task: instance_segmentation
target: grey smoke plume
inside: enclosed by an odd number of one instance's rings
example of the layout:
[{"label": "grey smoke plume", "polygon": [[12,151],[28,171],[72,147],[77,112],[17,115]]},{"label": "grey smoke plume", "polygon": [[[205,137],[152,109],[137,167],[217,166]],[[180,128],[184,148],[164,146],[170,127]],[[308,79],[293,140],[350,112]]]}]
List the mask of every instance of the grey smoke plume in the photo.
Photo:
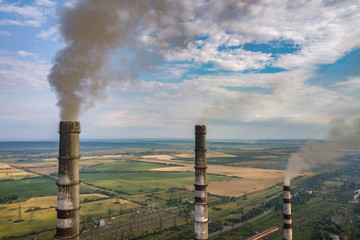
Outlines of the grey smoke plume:
[{"label": "grey smoke plume", "polygon": [[[247,16],[252,12],[251,6],[256,6],[260,1],[240,1],[235,0],[217,1],[197,1],[185,0],[181,1],[159,0],[77,0],[62,10],[60,16],[60,32],[67,47],[57,53],[54,64],[48,77],[49,84],[56,92],[60,109],[61,120],[78,120],[79,113],[94,105],[95,100],[105,96],[105,89],[109,82],[116,83],[135,79],[141,72],[155,68],[159,60],[166,60],[173,59],[175,53],[181,53],[181,49],[193,46],[197,38],[212,35],[214,31],[243,32],[228,20],[236,18],[240,21],[245,21]],[[198,60],[201,62],[211,61],[205,58]]]},{"label": "grey smoke plume", "polygon": [[303,171],[307,171],[323,164],[329,164],[334,163],[347,155],[360,150],[360,120],[359,118],[347,123],[344,119],[336,119],[331,122],[332,126],[324,142],[310,142],[300,148],[300,150],[289,158],[285,176],[284,185],[290,185],[290,180]]},{"label": "grey smoke plume", "polygon": [[[165,43],[179,45],[184,44],[181,28],[182,8],[175,1],[157,0],[142,1],[132,0],[109,0],[105,1],[93,0],[78,0],[71,6],[65,7],[60,16],[61,25],[60,30],[64,41],[67,46],[56,54],[55,63],[48,77],[48,81],[57,94],[58,100],[57,104],[60,108],[61,120],[78,120],[80,112],[92,106],[95,100],[105,95],[105,88],[108,82],[113,80],[122,81],[133,78],[142,70],[153,68],[156,57],[146,46],[150,45],[142,44],[145,40],[141,41],[141,32],[147,31],[151,37],[151,29],[162,28],[175,24],[179,25],[177,34],[161,41]],[[123,56],[112,58],[111,53],[122,48],[127,51],[121,51]],[[111,67],[114,73],[108,72]],[[155,40],[158,36],[152,36]],[[118,58],[122,62],[117,62]]]}]

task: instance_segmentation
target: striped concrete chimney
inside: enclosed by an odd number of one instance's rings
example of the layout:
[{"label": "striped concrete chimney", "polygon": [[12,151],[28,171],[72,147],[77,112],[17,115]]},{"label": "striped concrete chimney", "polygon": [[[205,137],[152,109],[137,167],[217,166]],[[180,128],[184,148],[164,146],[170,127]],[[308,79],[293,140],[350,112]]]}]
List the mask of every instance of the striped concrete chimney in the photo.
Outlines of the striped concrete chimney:
[{"label": "striped concrete chimney", "polygon": [[291,240],[293,239],[292,234],[292,226],[291,207],[291,197],[290,186],[285,186],[284,184],[283,189],[284,194],[283,203],[283,239],[286,240]]},{"label": "striped concrete chimney", "polygon": [[79,151],[79,143],[80,123],[76,121],[66,121],[68,122],[61,121],[59,127],[60,140],[59,147],[59,158],[58,179],[57,183],[58,187],[57,214],[57,225],[55,238],[60,239],[70,239],[79,240],[80,231],[79,230],[79,225],[80,221],[79,214],[80,205],[79,198],[79,158],[80,160]]},{"label": "striped concrete chimney", "polygon": [[207,193],[206,189],[207,187],[206,168],[207,170],[206,161],[206,125],[196,125],[195,128],[195,200],[194,204],[195,208],[194,229],[195,234],[194,235],[194,240],[203,240],[208,239],[208,216]]}]

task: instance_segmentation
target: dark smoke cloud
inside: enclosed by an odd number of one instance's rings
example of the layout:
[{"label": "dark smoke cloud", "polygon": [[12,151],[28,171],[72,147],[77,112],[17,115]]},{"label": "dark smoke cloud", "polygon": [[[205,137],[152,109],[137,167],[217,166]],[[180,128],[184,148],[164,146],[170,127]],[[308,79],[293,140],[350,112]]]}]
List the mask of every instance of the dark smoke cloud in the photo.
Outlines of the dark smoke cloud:
[{"label": "dark smoke cloud", "polygon": [[305,145],[296,153],[292,155],[288,161],[284,183],[286,185],[290,185],[290,180],[303,171],[307,171],[324,164],[330,164],[336,162],[347,155],[360,150],[360,117],[354,120],[349,122],[339,118],[332,121],[332,126],[326,138],[326,142],[310,142]]},{"label": "dark smoke cloud", "polygon": [[[147,30],[151,37],[151,32],[158,28],[164,28],[177,24],[177,35],[160,39],[164,44],[181,46],[185,41],[185,35],[181,25],[183,8],[174,1],[157,0],[149,1],[123,0],[109,0],[105,1],[93,0],[80,0],[70,7],[66,7],[61,13],[61,33],[67,47],[57,53],[54,65],[48,77],[48,81],[57,94],[60,110],[61,120],[78,120],[80,112],[92,106],[95,100],[104,96],[107,83],[112,80],[123,81],[130,78],[135,78],[140,71],[153,68],[156,57],[139,39],[141,32]],[[112,57],[111,53],[119,49],[126,49],[121,52],[123,56]],[[158,37],[153,34],[154,40]]]}]

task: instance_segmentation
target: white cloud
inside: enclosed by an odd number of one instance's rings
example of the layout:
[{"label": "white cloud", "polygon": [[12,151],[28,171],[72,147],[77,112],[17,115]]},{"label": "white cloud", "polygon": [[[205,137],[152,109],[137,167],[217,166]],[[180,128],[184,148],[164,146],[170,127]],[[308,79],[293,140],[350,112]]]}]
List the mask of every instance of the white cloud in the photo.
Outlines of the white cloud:
[{"label": "white cloud", "polygon": [[346,86],[353,87],[355,85],[359,85],[360,83],[360,77],[353,77],[348,80],[343,82],[338,82],[333,85],[337,86]]},{"label": "white cloud", "polygon": [[[233,0],[225,1],[204,1],[200,2],[186,1],[181,2],[186,10],[184,14],[187,18],[181,25],[175,24],[170,20],[157,28],[153,27],[142,33],[140,40],[144,43],[150,45],[168,61],[192,61],[196,63],[213,63],[220,69],[234,71],[240,71],[254,69],[261,69],[270,66],[292,69],[300,67],[307,68],[312,65],[333,63],[350,51],[360,47],[360,4],[351,0],[330,2],[313,0],[308,2],[290,0],[272,1],[263,0],[259,1],[247,1],[241,2]],[[278,53],[274,56],[264,53],[241,49],[244,44],[249,43],[259,44],[264,43],[269,45],[272,41],[277,41],[294,44],[300,49],[294,53]],[[241,46],[235,50],[233,46]]]},{"label": "white cloud", "polygon": [[[347,81],[338,82],[334,84],[333,83],[333,88],[336,89],[337,92],[343,96],[344,101],[346,101],[350,103],[355,102],[355,101],[360,102],[360,97],[358,93],[359,93],[360,87],[360,77],[358,76],[352,76],[354,77],[349,77]],[[359,110],[354,110],[357,111]]]},{"label": "white cloud", "polygon": [[[224,1],[190,1],[180,1],[185,9],[186,22],[175,24],[176,20],[170,12],[158,26],[150,26],[144,31],[139,33],[138,40],[147,49],[160,55],[164,60],[154,76],[154,81],[143,80],[138,84],[129,83],[121,86],[109,86],[110,96],[108,100],[97,103],[97,108],[85,113],[84,122],[120,127],[155,127],[167,129],[171,128],[182,129],[203,119],[225,125],[229,122],[247,124],[253,123],[253,130],[262,123],[285,124],[302,126],[311,125],[319,128],[328,124],[332,118],[341,116],[349,118],[355,118],[360,111],[360,99],[354,97],[360,84],[360,77],[354,77],[344,82],[334,84],[331,90],[311,85],[307,80],[316,78],[317,67],[321,64],[334,63],[347,53],[360,47],[360,4],[354,0],[334,1],[269,0],[249,1],[228,0]],[[8,55],[0,54],[0,91],[36,91],[49,89],[46,77],[50,66],[37,60],[33,61]],[[0,25],[15,25],[40,26],[46,17],[46,11],[42,11],[42,7],[54,7],[54,1],[38,0],[32,7],[38,10],[26,15],[20,5],[1,2],[1,6],[11,6],[6,11],[17,17],[0,19]],[[248,43],[270,45],[279,44],[280,51],[283,44],[293,44],[297,50],[287,52],[255,51],[249,47],[244,47]],[[38,32],[37,38],[50,39],[58,32],[58,25]],[[287,71],[273,73],[262,73],[256,72],[270,66],[283,68]],[[31,53],[19,50],[18,55],[24,57],[34,57]],[[350,97],[347,88],[357,89]],[[69,1],[65,4],[71,5],[75,1]],[[211,69],[203,68],[208,63]]]},{"label": "white cloud", "polygon": [[58,30],[59,26],[57,25],[55,26],[54,26],[47,30],[43,30],[38,34],[37,35],[38,38],[47,39],[48,39],[58,33]]},{"label": "white cloud", "polygon": [[222,44],[218,45],[205,44],[201,49],[197,48],[196,46],[192,46],[180,51],[176,49],[170,50],[163,55],[167,61],[193,61],[196,63],[213,63],[215,67],[221,70],[239,71],[243,71],[249,69],[261,69],[270,64],[272,60],[270,54],[256,52],[246,51],[242,49],[231,49],[224,51],[218,51],[217,48]]},{"label": "white cloud", "polygon": [[[230,1],[208,1],[198,2],[186,1],[188,21],[182,24],[184,46],[173,46],[180,32],[178,24],[175,29],[171,23],[158,29],[156,28],[146,32],[140,38],[143,43],[150,45],[169,62],[176,61],[197,64],[213,63],[217,70],[231,71],[224,76],[215,72],[200,77],[195,75],[180,83],[148,83],[150,91],[154,93],[153,97],[161,99],[177,99],[184,104],[190,102],[188,111],[200,117],[195,108],[203,109],[208,118],[223,119],[240,119],[244,121],[269,121],[275,119],[285,119],[292,122],[326,125],[335,116],[355,117],[360,110],[360,101],[346,97],[343,92],[310,85],[305,81],[316,77],[317,65],[334,63],[347,53],[360,47],[360,3],[352,1],[293,1],[287,0],[275,1],[249,1],[243,2],[228,0]],[[279,52],[274,54],[242,49],[245,43],[260,44],[271,44],[275,41],[282,43],[290,43],[296,46],[296,51],[288,53]],[[263,73],[241,74],[235,72],[256,69],[263,69],[269,66],[283,68],[288,70],[280,73]],[[185,71],[194,70],[190,66],[178,72],[179,76],[184,76]],[[358,80],[352,80],[338,85],[358,84]],[[254,92],[246,88],[261,88]],[[184,117],[191,118],[190,114],[185,113]],[[236,90],[228,89],[234,86]],[[170,113],[166,118],[171,118]]]},{"label": "white cloud", "polygon": [[26,5],[21,7],[14,5],[10,5],[4,4],[6,5],[0,5],[0,12],[10,13],[14,13],[21,16],[34,18],[38,18],[42,17],[42,14],[40,10],[32,6]]},{"label": "white cloud", "polygon": [[25,26],[40,27],[46,20],[49,14],[52,14],[52,10],[55,6],[52,1],[46,0],[39,0],[30,5],[20,5],[18,2],[14,3],[0,2],[0,12],[7,13],[5,14],[9,15],[0,20],[0,25],[8,25]]},{"label": "white cloud", "polygon": [[[22,58],[18,58],[9,53],[1,52],[0,55],[0,92],[33,91],[42,91],[50,89],[47,80],[47,76],[50,66],[46,63],[39,61],[34,61],[34,59],[29,60],[25,60]],[[20,55],[26,56],[33,55],[30,53],[20,51]]]},{"label": "white cloud", "polygon": [[[355,99],[346,98],[339,92],[307,84],[303,79],[307,79],[315,75],[310,71],[296,70],[271,74],[260,74],[256,73],[248,74],[221,74],[209,76],[194,76],[182,82],[174,83],[168,82],[144,81],[140,91],[146,91],[141,100],[130,98],[122,100],[124,102],[115,105],[128,109],[137,109],[135,115],[131,112],[123,113],[122,117],[118,116],[112,119],[121,119],[119,123],[125,124],[129,116],[123,115],[133,115],[128,121],[135,124],[139,123],[144,119],[148,119],[146,125],[158,125],[179,122],[190,124],[199,121],[234,121],[251,123],[252,122],[286,121],[294,124],[327,125],[332,118],[341,116],[349,118],[355,118],[360,110],[360,102]],[[122,97],[130,92],[140,93],[130,87],[122,90]],[[160,114],[149,116],[148,112]],[[258,88],[249,92],[248,88]]]},{"label": "white cloud", "polygon": [[183,76],[189,69],[192,69],[196,67],[199,67],[199,65],[195,64],[180,64],[175,63],[175,64],[168,63],[163,65],[159,67],[161,74],[154,76],[158,79],[163,80],[167,81],[166,80],[174,78],[179,78]]},{"label": "white cloud", "polygon": [[78,0],[66,0],[64,4],[65,7],[70,8],[74,7],[76,5],[76,1]]},{"label": "white cloud", "polygon": [[36,5],[41,6],[51,7],[56,5],[56,3],[50,0],[36,0]]},{"label": "white cloud", "polygon": [[23,51],[21,50],[17,52],[17,55],[21,57],[27,57],[38,58],[38,55],[34,53]]},{"label": "white cloud", "polygon": [[34,22],[20,21],[9,19],[4,19],[0,21],[0,25],[7,25],[24,26],[35,26],[35,27],[39,26],[39,22]]}]

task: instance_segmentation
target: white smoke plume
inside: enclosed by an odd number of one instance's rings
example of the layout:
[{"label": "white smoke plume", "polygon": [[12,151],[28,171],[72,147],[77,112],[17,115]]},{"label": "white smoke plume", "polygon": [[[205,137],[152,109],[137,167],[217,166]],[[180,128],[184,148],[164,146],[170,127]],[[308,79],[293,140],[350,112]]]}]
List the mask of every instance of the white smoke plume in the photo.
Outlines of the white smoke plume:
[{"label": "white smoke plume", "polygon": [[[159,28],[166,28],[172,25],[177,25],[178,33],[166,39],[162,39],[163,43],[180,45],[185,43],[183,32],[181,28],[182,8],[176,1],[155,0],[151,1],[123,0],[109,0],[105,1],[93,0],[79,0],[65,7],[60,14],[60,31],[66,45],[64,49],[57,53],[51,72],[48,76],[48,81],[57,94],[61,120],[78,120],[80,112],[92,106],[97,98],[105,96],[105,88],[110,80],[122,81],[135,78],[140,71],[153,68],[157,57],[148,47],[152,44],[144,44],[152,34],[152,30]],[[127,49],[120,52],[124,55],[112,58],[111,54],[120,49]],[[112,67],[113,73],[109,72]],[[153,36],[156,40],[158,36]]]},{"label": "white smoke plume", "polygon": [[289,186],[291,179],[301,172],[310,170],[323,164],[329,164],[334,163],[347,155],[360,150],[360,118],[350,121],[346,121],[343,119],[336,119],[331,122],[332,126],[324,142],[310,142],[300,148],[300,150],[289,158],[285,176],[284,184]]}]

